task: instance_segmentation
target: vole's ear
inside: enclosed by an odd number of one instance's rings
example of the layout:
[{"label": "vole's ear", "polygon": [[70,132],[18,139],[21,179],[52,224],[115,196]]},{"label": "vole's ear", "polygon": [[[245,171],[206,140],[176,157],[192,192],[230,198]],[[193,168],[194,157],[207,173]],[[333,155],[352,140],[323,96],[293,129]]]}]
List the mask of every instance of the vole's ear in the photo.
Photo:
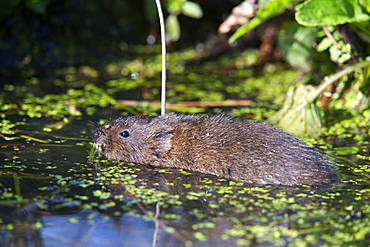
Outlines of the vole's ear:
[{"label": "vole's ear", "polygon": [[165,115],[156,117],[153,121],[150,122],[150,128],[148,129],[154,130],[150,135],[153,142],[153,147],[154,145],[153,151],[155,151],[155,156],[157,157],[161,157],[165,156],[168,151],[172,148],[174,133],[174,127],[172,126],[175,126],[177,121],[178,121],[178,117],[174,114],[167,114]]},{"label": "vole's ear", "polygon": [[156,150],[159,155],[163,155],[169,151],[172,147],[174,132],[174,130],[172,126],[166,125],[162,125],[164,126],[158,127],[160,128],[154,132],[156,133],[153,133],[153,139],[154,139],[156,143],[157,141]]}]

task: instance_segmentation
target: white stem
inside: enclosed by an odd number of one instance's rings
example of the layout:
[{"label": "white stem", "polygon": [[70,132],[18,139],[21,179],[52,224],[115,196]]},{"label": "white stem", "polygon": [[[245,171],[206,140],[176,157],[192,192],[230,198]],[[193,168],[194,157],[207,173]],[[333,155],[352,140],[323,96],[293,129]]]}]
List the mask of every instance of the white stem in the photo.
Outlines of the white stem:
[{"label": "white stem", "polygon": [[156,0],[156,2],[158,13],[160,24],[161,36],[162,56],[162,74],[161,93],[161,115],[164,115],[166,111],[166,42],[165,29],[163,13],[160,2],[160,0]]},{"label": "white stem", "polygon": [[159,219],[160,209],[160,201],[157,201],[156,206],[156,211],[154,220],[155,226],[155,230],[153,234],[153,238],[152,247],[156,247],[157,246],[156,242],[157,244],[157,239],[159,232],[159,221],[158,217]]},{"label": "white stem", "polygon": [[370,61],[367,60],[347,67],[328,78],[324,79],[324,81],[319,85],[315,91],[310,94],[307,98],[308,102],[312,102],[316,100],[319,96],[321,94],[325,91],[325,89],[345,75],[349,74],[353,72],[358,69],[361,69],[365,67],[370,66]]}]

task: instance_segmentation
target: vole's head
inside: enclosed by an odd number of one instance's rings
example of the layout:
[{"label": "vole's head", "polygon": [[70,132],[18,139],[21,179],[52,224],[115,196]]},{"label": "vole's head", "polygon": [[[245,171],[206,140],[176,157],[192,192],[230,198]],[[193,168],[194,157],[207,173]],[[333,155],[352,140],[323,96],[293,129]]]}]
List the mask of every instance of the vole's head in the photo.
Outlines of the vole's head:
[{"label": "vole's head", "polygon": [[170,121],[172,117],[169,115],[156,117],[152,116],[126,117],[117,119],[99,126],[94,133],[94,145],[97,151],[106,157],[112,159],[142,164],[153,164],[164,156],[172,148],[173,128]]}]

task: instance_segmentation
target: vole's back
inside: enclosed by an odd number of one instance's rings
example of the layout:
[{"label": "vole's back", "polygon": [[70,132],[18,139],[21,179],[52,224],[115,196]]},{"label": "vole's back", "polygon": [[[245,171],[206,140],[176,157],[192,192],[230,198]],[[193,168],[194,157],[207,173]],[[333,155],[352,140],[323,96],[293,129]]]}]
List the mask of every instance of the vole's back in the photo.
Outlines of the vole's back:
[{"label": "vole's back", "polygon": [[[109,158],[118,159],[128,162],[182,168],[211,174],[239,181],[257,184],[282,184],[287,185],[310,184],[325,184],[330,182],[327,160],[318,152],[307,146],[294,137],[282,131],[264,123],[233,121],[220,116],[207,118],[190,116],[180,117],[173,114],[157,117],[134,117],[118,119],[109,123],[96,131],[96,143],[105,147],[101,152]],[[129,131],[122,137],[117,134],[123,131]]]},{"label": "vole's back", "polygon": [[179,167],[216,175],[244,182],[259,184],[284,184],[288,185],[303,184],[322,184],[330,182],[328,171],[327,162],[320,153],[307,146],[296,138],[282,131],[264,123],[231,121],[222,117],[200,118],[182,117],[175,127],[172,148],[168,153],[165,163],[172,167]]}]

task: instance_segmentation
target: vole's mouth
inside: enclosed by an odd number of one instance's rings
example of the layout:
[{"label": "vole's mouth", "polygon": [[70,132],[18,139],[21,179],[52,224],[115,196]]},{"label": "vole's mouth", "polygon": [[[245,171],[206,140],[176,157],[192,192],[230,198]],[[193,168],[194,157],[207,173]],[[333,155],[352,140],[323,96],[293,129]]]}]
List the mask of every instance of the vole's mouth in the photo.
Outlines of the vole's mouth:
[{"label": "vole's mouth", "polygon": [[102,132],[99,128],[94,131],[93,136],[94,141],[93,145],[96,152],[97,153],[103,153],[105,148],[105,146],[101,139]]},{"label": "vole's mouth", "polygon": [[94,143],[94,147],[97,153],[103,153],[104,148],[104,144],[103,143],[95,142]]}]

